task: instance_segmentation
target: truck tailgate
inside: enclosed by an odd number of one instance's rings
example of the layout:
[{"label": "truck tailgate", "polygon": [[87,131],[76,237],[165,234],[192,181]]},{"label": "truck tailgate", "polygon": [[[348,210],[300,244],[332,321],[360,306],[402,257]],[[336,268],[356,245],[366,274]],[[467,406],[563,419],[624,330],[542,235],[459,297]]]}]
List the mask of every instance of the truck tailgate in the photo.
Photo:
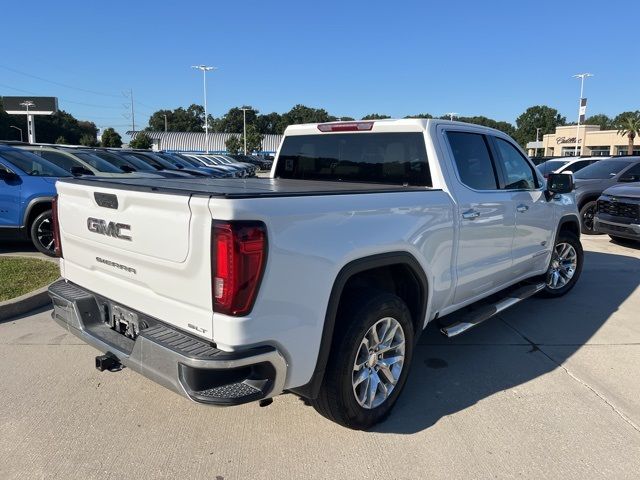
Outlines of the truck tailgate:
[{"label": "truck tailgate", "polygon": [[121,305],[147,314],[196,334],[212,338],[212,320],[210,258],[211,215],[208,209],[208,198],[204,196],[167,194],[108,188],[98,185],[58,182],[58,213],[63,254],[62,266],[64,277]]}]

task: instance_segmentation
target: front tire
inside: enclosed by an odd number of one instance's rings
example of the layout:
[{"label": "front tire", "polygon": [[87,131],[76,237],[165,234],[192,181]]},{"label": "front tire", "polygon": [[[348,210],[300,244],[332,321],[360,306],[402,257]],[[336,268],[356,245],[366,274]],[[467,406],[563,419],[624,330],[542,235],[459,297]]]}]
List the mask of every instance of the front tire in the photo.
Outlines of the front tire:
[{"label": "front tire", "polygon": [[52,221],[52,210],[47,210],[38,215],[31,224],[30,231],[30,237],[33,244],[38,251],[48,256],[55,257],[55,250],[53,238]]},{"label": "front tire", "polygon": [[582,246],[579,239],[575,234],[568,231],[564,231],[559,234],[553,250],[552,256],[545,280],[546,284],[545,288],[540,293],[540,295],[549,298],[554,298],[562,296],[569,292],[575,285],[580,277],[583,265],[584,255]]},{"label": "front tire", "polygon": [[601,233],[594,231],[594,219],[597,209],[597,201],[589,201],[580,209],[580,213],[581,233],[588,235],[597,235]]},{"label": "front tire", "polygon": [[414,343],[414,331],[410,312],[403,300],[393,294],[381,292],[373,295],[368,290],[368,294],[349,297],[347,308],[342,308],[337,319],[336,333],[319,396],[310,402],[320,414],[341,425],[354,429],[368,429],[388,416],[405,384],[412,356]]}]

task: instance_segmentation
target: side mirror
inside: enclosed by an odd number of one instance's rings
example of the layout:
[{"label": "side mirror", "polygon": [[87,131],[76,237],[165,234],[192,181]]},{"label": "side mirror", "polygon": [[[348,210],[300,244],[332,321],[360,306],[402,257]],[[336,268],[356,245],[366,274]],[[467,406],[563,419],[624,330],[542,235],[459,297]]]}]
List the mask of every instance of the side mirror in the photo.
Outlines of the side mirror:
[{"label": "side mirror", "polygon": [[556,194],[563,194],[572,192],[574,189],[574,184],[573,175],[569,174],[561,173],[549,173],[547,179],[547,190],[549,198]]},{"label": "side mirror", "polygon": [[16,174],[10,171],[3,168],[0,168],[0,179],[5,180],[12,180],[16,178],[17,176]]},{"label": "side mirror", "polygon": [[75,176],[90,175],[94,175],[93,172],[81,166],[74,166],[70,168],[70,173]]},{"label": "side mirror", "polygon": [[640,181],[640,175],[626,174],[619,179],[619,182],[627,183],[638,182]]}]

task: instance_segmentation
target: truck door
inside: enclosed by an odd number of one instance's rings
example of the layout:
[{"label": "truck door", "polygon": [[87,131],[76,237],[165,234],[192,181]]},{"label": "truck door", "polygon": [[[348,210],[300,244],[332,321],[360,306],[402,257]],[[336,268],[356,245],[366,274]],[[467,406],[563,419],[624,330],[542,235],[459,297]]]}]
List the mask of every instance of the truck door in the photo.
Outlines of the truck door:
[{"label": "truck door", "polygon": [[489,137],[493,144],[498,171],[504,190],[510,193],[512,203],[515,207],[515,232],[512,249],[513,263],[511,276],[515,278],[529,272],[542,272],[546,270],[550,260],[553,226],[555,221],[553,206],[546,200],[542,181],[536,173],[535,168],[513,144],[505,139],[498,137]]},{"label": "truck door", "polygon": [[21,189],[21,179],[18,177],[10,177],[11,170],[0,161],[0,229],[5,228],[19,227],[21,222],[19,212]]},{"label": "truck door", "polygon": [[457,203],[459,230],[456,267],[457,275],[457,284],[453,303],[464,302],[502,285],[509,281],[512,262],[512,246],[515,224],[515,216],[511,194],[500,189],[497,168],[490,152],[488,140],[484,134],[448,129],[445,133],[453,160],[454,173],[451,177]]}]

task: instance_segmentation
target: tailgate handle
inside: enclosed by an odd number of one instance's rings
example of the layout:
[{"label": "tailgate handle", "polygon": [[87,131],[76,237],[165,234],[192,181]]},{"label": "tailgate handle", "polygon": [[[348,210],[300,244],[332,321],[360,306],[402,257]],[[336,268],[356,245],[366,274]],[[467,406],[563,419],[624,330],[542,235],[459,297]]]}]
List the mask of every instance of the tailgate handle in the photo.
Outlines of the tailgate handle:
[{"label": "tailgate handle", "polygon": [[95,192],[94,197],[97,204],[102,207],[113,209],[118,209],[118,200],[116,195],[112,194],[105,193]]}]

